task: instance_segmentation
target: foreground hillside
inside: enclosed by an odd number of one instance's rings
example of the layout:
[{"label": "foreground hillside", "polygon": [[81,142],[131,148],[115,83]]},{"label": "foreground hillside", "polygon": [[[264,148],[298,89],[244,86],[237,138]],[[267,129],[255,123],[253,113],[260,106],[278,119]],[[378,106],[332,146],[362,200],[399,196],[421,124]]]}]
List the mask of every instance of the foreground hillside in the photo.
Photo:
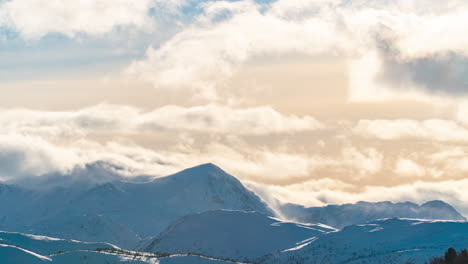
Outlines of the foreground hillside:
[{"label": "foreground hillside", "polygon": [[[442,255],[449,246],[458,249],[468,246],[468,222],[428,221],[405,219],[391,219],[376,221],[363,225],[350,226],[338,231],[322,226],[303,226],[279,221],[253,213],[239,212],[233,214],[217,211],[189,217],[172,226],[145,249],[139,252],[122,249],[107,243],[89,243],[18,233],[0,232],[0,259],[2,264],[36,264],[40,263],[71,264],[129,263],[170,264],[196,263],[201,264],[238,263],[278,263],[282,264],[297,263],[321,263],[338,264],[342,263],[359,264],[398,264],[405,263],[422,264],[434,257]],[[253,218],[250,227],[241,228],[235,224],[227,226],[229,216],[234,220],[241,218]],[[192,229],[201,226],[200,230]],[[310,238],[297,241],[305,237]]]},{"label": "foreground hillside", "polygon": [[176,254],[177,255],[166,254],[162,255],[124,250],[107,243],[87,243],[74,240],[67,240],[43,236],[38,236],[27,234],[6,232],[0,231],[0,263],[5,264],[39,264],[43,263],[58,264],[92,264],[115,263],[154,264],[158,263],[173,264],[193,263],[210,264],[235,263],[235,262],[218,259],[200,255]]},{"label": "foreground hillside", "polygon": [[416,220],[391,218],[372,222],[362,225],[349,226],[338,232],[334,232],[320,237],[312,243],[298,250],[274,254],[263,259],[263,263],[323,263],[376,264],[380,263],[393,264],[409,263],[418,264],[423,264],[432,257],[442,255],[448,247],[463,248],[468,244],[468,222]]},{"label": "foreground hillside", "polygon": [[155,252],[185,253],[190,252],[222,258],[246,261],[252,261],[269,253],[288,249],[292,247],[301,247],[318,237],[337,230],[323,225],[308,225],[285,222],[254,212],[232,211],[220,210],[186,216],[173,224],[150,244],[144,251]]}]

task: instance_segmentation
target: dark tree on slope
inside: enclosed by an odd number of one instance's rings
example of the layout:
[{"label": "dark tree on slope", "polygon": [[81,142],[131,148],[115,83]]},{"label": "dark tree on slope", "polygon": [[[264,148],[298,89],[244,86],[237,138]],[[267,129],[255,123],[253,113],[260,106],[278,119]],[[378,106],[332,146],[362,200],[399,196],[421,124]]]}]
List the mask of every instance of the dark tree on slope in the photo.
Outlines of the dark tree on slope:
[{"label": "dark tree on slope", "polygon": [[458,254],[457,251],[453,248],[449,248],[445,253],[444,257],[437,257],[432,259],[429,263],[430,264],[468,264],[468,251],[465,249],[461,250]]},{"label": "dark tree on slope", "polygon": [[449,248],[446,252],[444,258],[446,264],[454,264],[455,260],[457,257],[457,253],[455,249],[453,248]]}]

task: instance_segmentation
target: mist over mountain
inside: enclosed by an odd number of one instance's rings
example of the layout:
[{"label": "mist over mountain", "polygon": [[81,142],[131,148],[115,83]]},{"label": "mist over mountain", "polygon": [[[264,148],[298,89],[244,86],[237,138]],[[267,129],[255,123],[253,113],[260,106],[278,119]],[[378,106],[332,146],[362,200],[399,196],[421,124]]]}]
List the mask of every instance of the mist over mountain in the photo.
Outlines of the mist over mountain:
[{"label": "mist over mountain", "polygon": [[[87,167],[89,175],[82,181],[73,178],[75,174],[71,174],[72,179],[62,176],[54,175],[55,180],[64,178],[65,184],[57,183],[57,187],[46,190],[39,188],[33,189],[19,185],[2,185],[0,196],[0,228],[6,230],[36,233],[51,236],[89,241],[105,241],[131,248],[138,244],[139,239],[155,236],[177,218],[190,214],[209,210],[222,209],[253,211],[273,216],[273,211],[257,196],[246,188],[234,177],[212,164],[204,164],[166,177],[156,178],[146,182],[134,182],[124,181],[119,175],[95,166]],[[86,173],[80,169],[79,175]],[[98,179],[102,174],[104,179]],[[90,178],[96,181],[86,181]]]},{"label": "mist over mountain", "polygon": [[397,217],[402,218],[429,219],[452,220],[466,221],[466,218],[462,215],[450,205],[442,201],[436,200],[427,202],[421,205],[409,202],[399,203],[394,203],[386,201],[373,203],[369,202],[359,202],[355,204],[334,205],[330,205],[322,207],[305,207],[300,205],[290,204],[285,204],[280,206],[281,213],[287,217],[300,222],[311,223],[323,223],[337,228],[341,228],[355,224],[361,224],[380,219]]}]

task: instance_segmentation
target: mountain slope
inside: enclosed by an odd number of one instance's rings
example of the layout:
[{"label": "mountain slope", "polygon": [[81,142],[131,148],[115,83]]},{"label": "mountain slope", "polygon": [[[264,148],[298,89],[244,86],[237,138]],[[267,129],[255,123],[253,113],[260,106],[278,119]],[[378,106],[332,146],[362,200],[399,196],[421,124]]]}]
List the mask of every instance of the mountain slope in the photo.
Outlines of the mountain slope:
[{"label": "mountain slope", "polygon": [[[173,221],[188,214],[198,213],[210,210],[222,209],[255,211],[266,214],[273,215],[272,210],[257,196],[243,186],[239,180],[212,164],[206,164],[187,169],[173,175],[144,182],[113,181],[94,186],[82,185],[70,185],[57,183],[58,187],[51,190],[33,190],[7,185],[3,188],[9,190],[0,194],[0,228],[6,230],[47,235],[91,241],[104,241],[128,248],[133,248],[140,238],[155,236]],[[98,169],[93,166],[88,173],[98,172],[109,179],[116,179],[113,173],[104,173],[105,168]],[[82,170],[79,174],[86,174]],[[96,178],[88,175],[87,178]]]},{"label": "mountain slope", "polygon": [[94,250],[98,248],[107,248],[112,249],[117,247],[107,243],[93,243],[87,242],[87,243],[74,240],[69,240],[54,238],[50,237],[19,233],[0,231],[0,243],[6,245],[19,248],[33,252],[42,255],[49,255],[54,253],[78,250]]},{"label": "mountain slope", "polygon": [[3,264],[19,264],[17,263],[31,264],[46,263],[52,260],[49,258],[35,253],[21,248],[0,243],[0,258]]},{"label": "mountain slope", "polygon": [[280,221],[255,212],[217,210],[186,216],[176,221],[150,244],[145,251],[152,252],[177,253],[195,253],[222,258],[251,261],[266,254],[277,251],[300,246],[327,233],[336,230],[320,225],[302,225]]},{"label": "mountain slope", "polygon": [[262,263],[326,263],[333,264],[337,263],[360,264],[378,264],[382,263],[391,264],[411,263],[418,264],[423,264],[433,256],[443,255],[444,251],[449,247],[464,248],[468,245],[468,223],[464,222],[437,221],[421,220],[399,219],[394,218],[385,220],[376,221],[363,225],[355,225],[346,227],[342,230],[321,237],[306,247],[297,250],[274,255],[264,259]]},{"label": "mountain slope", "polygon": [[443,201],[431,201],[421,205],[408,202],[403,203],[381,202],[374,203],[366,202],[359,202],[355,204],[334,205],[330,205],[323,207],[314,207],[306,208],[302,206],[291,204],[285,204],[280,209],[281,213],[286,216],[300,222],[313,223],[323,223],[337,228],[341,228],[355,224],[363,224],[367,222],[385,218],[391,218],[395,217],[402,218],[432,219],[466,221],[466,219],[451,206]]},{"label": "mountain slope", "polygon": [[131,251],[121,249],[106,243],[86,243],[74,240],[67,240],[50,237],[0,231],[0,263],[5,264],[37,264],[41,263],[60,264],[92,264],[115,263],[150,264],[162,263],[169,264],[182,264],[187,263],[210,264],[223,264],[232,262],[205,256],[190,255],[161,255]]}]

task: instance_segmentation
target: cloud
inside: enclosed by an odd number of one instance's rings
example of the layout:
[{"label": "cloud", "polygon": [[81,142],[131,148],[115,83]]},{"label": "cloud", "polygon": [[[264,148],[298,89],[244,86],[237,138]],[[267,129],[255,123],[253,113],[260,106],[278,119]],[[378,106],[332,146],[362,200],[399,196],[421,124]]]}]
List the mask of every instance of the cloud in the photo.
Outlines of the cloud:
[{"label": "cloud", "polygon": [[468,130],[454,121],[450,120],[444,120],[436,119],[420,121],[405,119],[398,119],[396,120],[360,120],[352,131],[358,135],[372,137],[384,140],[409,139],[435,140],[445,142],[468,142]]},{"label": "cloud", "polygon": [[359,174],[355,176],[368,176],[379,172],[382,168],[383,154],[379,152],[373,148],[368,148],[362,151],[357,150],[355,147],[349,146],[343,149],[343,159],[344,163],[348,164],[352,168],[356,168],[358,173]]},{"label": "cloud", "polygon": [[132,26],[143,29],[150,29],[155,26],[149,14],[151,8],[155,8],[162,9],[166,12],[171,12],[184,2],[180,0],[171,0],[167,1],[155,0],[141,0],[137,1],[127,0],[116,0],[112,1],[100,0],[93,0],[75,1],[71,0],[57,1],[25,0],[12,0],[0,4],[0,26],[5,26],[17,32],[25,39],[38,39],[50,33],[58,33],[63,34],[69,37],[74,37],[82,33],[92,35],[99,35],[110,32],[120,26]]},{"label": "cloud", "polygon": [[[251,1],[239,1],[235,2],[211,2],[204,5],[205,14],[199,18],[200,24],[189,28],[177,34],[171,39],[158,48],[149,48],[145,59],[136,61],[126,69],[126,74],[151,82],[157,87],[176,89],[192,89],[199,96],[214,100],[219,99],[217,91],[225,80],[231,76],[240,66],[255,56],[260,56],[266,54],[281,54],[297,52],[311,54],[319,54],[333,50],[342,42],[346,42],[342,35],[335,34],[334,25],[323,20],[321,16],[313,17],[301,22],[287,20],[280,17],[274,12],[267,11],[263,13],[262,6]],[[218,15],[228,11],[229,15],[227,19],[217,20]]]},{"label": "cloud", "polygon": [[103,104],[74,111],[54,112],[38,111],[23,109],[13,109],[0,111],[0,131],[15,133],[54,136],[83,136],[89,134],[130,134],[149,132],[147,133],[170,131],[213,133],[247,135],[262,135],[282,133],[288,134],[298,132],[324,129],[325,125],[312,117],[308,116],[283,115],[270,107],[258,107],[238,109],[217,105],[211,105],[190,107],[166,106],[145,112],[133,107],[118,105],[108,105]]},{"label": "cloud", "polygon": [[200,6],[204,11],[195,24],[187,28],[159,47],[150,47],[144,59],[136,60],[126,70],[127,74],[147,81],[159,88],[188,89],[198,96],[210,100],[221,100],[219,91],[224,89],[224,83],[243,65],[264,56],[287,56],[294,54],[317,56],[339,57],[348,62],[350,79],[349,95],[352,100],[372,100],[392,97],[395,93],[410,94],[420,98],[420,93],[453,94],[465,93],[467,88],[466,69],[466,59],[468,38],[463,32],[467,26],[468,5],[462,0],[451,1],[450,5],[442,6],[436,1],[362,1],[358,0],[348,1],[331,0],[317,1],[295,0],[280,0],[268,5],[257,4],[253,1],[219,2],[207,2]]},{"label": "cloud", "polygon": [[468,196],[464,190],[468,187],[468,179],[433,182],[418,182],[389,187],[379,186],[368,186],[359,191],[348,191],[346,185],[337,181],[324,180],[312,180],[305,184],[303,183],[290,186],[282,186],[264,185],[256,183],[248,183],[249,187],[255,190],[272,205],[277,203],[276,199],[283,203],[287,202],[312,206],[322,206],[330,204],[335,204],[354,203],[360,201],[366,201],[375,202],[386,201],[401,202],[410,201],[422,204],[428,201],[435,200],[443,200],[454,206],[458,211],[464,215],[468,215]]},{"label": "cloud", "polygon": [[[216,105],[190,107],[170,106],[161,107],[148,112],[130,106],[103,104],[74,111],[38,111],[26,109],[12,109],[0,111],[0,133],[5,136],[0,138],[0,164],[4,164],[0,178],[20,177],[50,173],[55,171],[65,172],[77,166],[100,161],[109,162],[125,168],[122,172],[126,175],[151,174],[160,175],[203,163],[217,161],[239,172],[237,168],[245,167],[241,172],[246,175],[252,172],[256,175],[275,173],[281,178],[285,175],[305,175],[308,171],[308,160],[300,155],[282,152],[251,148],[239,137],[247,137],[290,136],[296,133],[309,132],[326,129],[324,124],[309,116],[284,115],[269,107],[259,107],[239,109]],[[295,170],[282,167],[280,160],[298,164]],[[144,148],[141,141],[146,140],[159,147]],[[213,141],[222,141],[225,143],[209,143]],[[266,165],[260,167],[257,162]],[[226,144],[234,145],[228,148]],[[240,161],[245,165],[240,167]]]},{"label": "cloud", "polygon": [[458,54],[453,52],[447,53],[439,53],[429,56],[404,59],[398,58],[398,54],[381,54],[382,65],[379,73],[377,73],[376,82],[383,82],[394,89],[399,89],[406,91],[417,88],[436,94],[447,95],[464,95],[468,94],[468,58],[462,54]]},{"label": "cloud", "polygon": [[259,107],[243,109],[235,109],[227,107],[211,105],[202,106],[187,108],[176,106],[167,106],[152,111],[141,116],[138,121],[138,126],[144,129],[155,130],[161,129],[174,130],[182,130],[217,133],[248,134],[255,134],[260,135],[280,133],[292,133],[302,131],[312,131],[325,128],[324,124],[309,116],[300,117],[292,115],[284,115],[276,111],[270,107]]},{"label": "cloud", "polygon": [[424,176],[425,172],[424,168],[420,166],[420,165],[409,159],[399,159],[397,162],[394,170],[396,174],[401,175],[407,177],[420,177]]},{"label": "cloud", "polygon": [[[35,175],[39,175],[53,171],[64,171],[71,168],[78,163],[78,157],[74,150],[62,148],[48,142],[41,138],[37,137],[14,135],[0,135],[0,179],[7,179],[13,177],[21,177]],[[69,163],[70,160],[74,162]]]}]

